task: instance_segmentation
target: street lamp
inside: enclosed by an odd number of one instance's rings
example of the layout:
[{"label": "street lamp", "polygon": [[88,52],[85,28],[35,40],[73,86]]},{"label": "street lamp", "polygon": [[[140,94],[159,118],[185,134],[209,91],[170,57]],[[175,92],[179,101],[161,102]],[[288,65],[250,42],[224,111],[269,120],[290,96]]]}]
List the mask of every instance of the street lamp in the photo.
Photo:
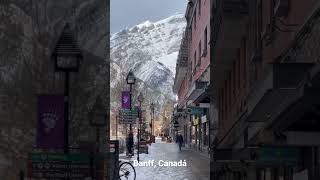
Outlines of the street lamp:
[{"label": "street lamp", "polygon": [[69,153],[69,73],[72,72],[78,72],[83,57],[81,53],[69,24],[66,24],[63,30],[57,43],[54,51],[52,55],[53,60],[54,58],[55,70],[57,72],[65,72],[65,86],[64,95],[65,96],[64,107],[64,153]]},{"label": "street lamp", "polygon": [[92,108],[90,112],[88,113],[88,117],[90,121],[90,125],[96,127],[96,137],[97,147],[98,151],[96,152],[99,152],[100,138],[100,127],[104,127],[106,124],[107,115],[106,110],[103,105],[102,100],[99,95],[96,99],[95,103]]},{"label": "street lamp", "polygon": [[[88,114],[88,118],[90,121],[90,125],[96,127],[96,153],[98,154],[100,151],[100,127],[102,127],[106,126],[107,115],[106,110],[103,105],[102,100],[99,95],[96,99],[95,103],[92,108],[89,112]],[[91,158],[90,160],[91,164],[91,168],[93,168],[94,156],[93,157],[93,152],[91,152]],[[91,175],[93,178],[93,169],[91,171]]]},{"label": "street lamp", "polygon": [[175,133],[176,137],[178,133],[178,130],[179,124],[177,120],[174,120],[174,121],[173,125],[176,132]]},{"label": "street lamp", "polygon": [[139,163],[139,158],[140,146],[141,130],[141,129],[140,125],[141,127],[142,115],[142,108],[141,104],[144,100],[143,93],[142,95],[141,91],[138,97],[139,105],[139,116],[138,131],[138,151],[137,160]]},{"label": "street lamp", "polygon": [[175,129],[178,130],[176,129],[180,126],[179,125],[178,121],[175,120],[173,124]]},{"label": "street lamp", "polygon": [[[131,103],[132,99],[132,85],[135,84],[136,80],[136,79],[132,71],[130,70],[126,78],[127,84],[131,85],[130,86],[130,111],[132,108],[132,101]],[[130,124],[129,127],[130,131],[132,131],[132,124]]]},{"label": "street lamp", "polygon": [[136,79],[132,71],[129,71],[129,72],[126,78],[127,84],[131,84],[129,85],[135,84]]},{"label": "street lamp", "polygon": [[152,139],[153,141],[153,137],[154,131],[153,133],[154,129],[154,114],[155,104],[153,103],[151,103],[150,108],[152,113],[151,120],[151,133]]}]

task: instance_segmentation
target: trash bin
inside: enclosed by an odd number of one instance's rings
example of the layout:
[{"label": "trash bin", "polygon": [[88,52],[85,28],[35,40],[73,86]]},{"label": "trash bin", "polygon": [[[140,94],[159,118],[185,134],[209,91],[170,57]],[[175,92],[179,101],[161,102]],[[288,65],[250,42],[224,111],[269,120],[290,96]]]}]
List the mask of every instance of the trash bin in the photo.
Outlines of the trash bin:
[{"label": "trash bin", "polygon": [[109,149],[110,147],[109,155],[110,159],[109,163],[110,161],[109,167],[110,173],[109,173],[111,177],[110,176],[110,180],[118,180],[119,170],[119,141],[117,140],[110,140]]}]

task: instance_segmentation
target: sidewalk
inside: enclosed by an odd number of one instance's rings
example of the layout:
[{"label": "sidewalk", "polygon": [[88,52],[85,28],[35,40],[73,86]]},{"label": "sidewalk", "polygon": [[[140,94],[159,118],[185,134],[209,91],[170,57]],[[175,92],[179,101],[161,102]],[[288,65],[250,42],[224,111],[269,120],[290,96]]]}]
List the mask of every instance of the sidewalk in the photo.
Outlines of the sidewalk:
[{"label": "sidewalk", "polygon": [[[123,153],[119,158],[125,161],[131,161],[132,163],[136,162],[135,168],[137,175],[137,180],[194,180],[209,180],[210,164],[210,160],[205,153],[201,153],[187,148],[183,148],[181,153],[176,143],[169,143],[158,141],[149,147],[149,154],[140,154],[140,163],[153,161],[155,163],[151,166],[141,166],[137,165],[137,155],[135,151],[135,156],[128,158]],[[163,166],[163,162],[181,162],[185,162],[185,166]]]}]

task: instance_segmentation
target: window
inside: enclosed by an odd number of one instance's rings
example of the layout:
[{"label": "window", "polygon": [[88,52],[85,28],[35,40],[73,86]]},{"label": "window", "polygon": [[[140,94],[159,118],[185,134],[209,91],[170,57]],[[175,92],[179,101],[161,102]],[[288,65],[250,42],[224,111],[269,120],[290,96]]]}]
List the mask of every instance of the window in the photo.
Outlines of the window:
[{"label": "window", "polygon": [[189,70],[190,76],[189,77],[189,81],[191,81],[192,73],[192,68],[193,70],[192,66],[192,62],[190,62],[189,66]]},{"label": "window", "polygon": [[195,50],[194,57],[194,64],[193,62],[194,66],[194,71],[196,67],[196,63],[197,55],[196,57],[196,52]]},{"label": "window", "polygon": [[240,89],[240,84],[241,78],[240,80],[241,74],[241,68],[242,56],[241,52],[243,48],[242,46],[241,49],[238,50],[238,56],[239,58],[237,62],[237,73],[238,71],[237,76],[237,88]]},{"label": "window", "polygon": [[206,26],[204,33],[204,52],[203,50],[204,56],[207,52],[207,42],[208,44],[207,37],[207,28]]},{"label": "window", "polygon": [[229,110],[231,108],[232,102],[232,81],[231,80],[232,76],[231,71],[229,71],[228,76],[228,81],[227,79],[228,83],[228,100]]},{"label": "window", "polygon": [[201,64],[201,53],[200,53],[202,49],[201,48],[201,41],[199,42],[198,53],[199,51],[198,58],[198,64],[196,65],[200,66]]},{"label": "window", "polygon": [[236,98],[236,80],[237,76],[236,78],[237,73],[236,75],[236,70],[237,66],[236,65],[236,61],[233,62],[232,78],[232,97],[235,98]]},{"label": "window", "polygon": [[248,40],[244,39],[243,44],[244,42],[243,47],[244,47],[243,50],[243,59],[242,63],[243,67],[243,88],[245,88],[247,79],[247,43],[246,41]]},{"label": "window", "polygon": [[198,7],[199,9],[198,10],[200,16],[201,14],[201,0],[198,0]]},{"label": "window", "polygon": [[214,5],[212,5],[214,10],[217,8],[217,4],[216,0],[212,0],[212,4]]},{"label": "window", "polygon": [[190,40],[189,44],[191,44],[192,36],[192,26],[190,26],[190,35],[189,33]]},{"label": "window", "polygon": [[194,19],[193,17],[194,21],[194,29],[196,29],[196,13],[194,13]]}]

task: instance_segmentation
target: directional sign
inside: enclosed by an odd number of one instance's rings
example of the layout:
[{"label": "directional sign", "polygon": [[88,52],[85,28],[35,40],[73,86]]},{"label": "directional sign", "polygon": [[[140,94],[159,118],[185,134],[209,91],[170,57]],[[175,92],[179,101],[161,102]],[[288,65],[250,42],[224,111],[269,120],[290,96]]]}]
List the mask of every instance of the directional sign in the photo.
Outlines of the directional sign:
[{"label": "directional sign", "polygon": [[119,111],[119,123],[122,124],[132,124],[136,123],[136,119],[138,118],[138,110],[136,109],[129,110],[125,109],[123,109]]},{"label": "directional sign", "polygon": [[96,160],[101,160],[103,157],[97,156],[90,158],[90,155],[84,154],[72,154],[50,153],[30,153],[28,157],[28,162],[29,166],[28,171],[28,176],[33,179],[61,179],[68,178],[72,180],[78,180],[88,178],[90,177],[90,170],[95,167],[91,168],[90,164],[91,160],[95,161]]}]

